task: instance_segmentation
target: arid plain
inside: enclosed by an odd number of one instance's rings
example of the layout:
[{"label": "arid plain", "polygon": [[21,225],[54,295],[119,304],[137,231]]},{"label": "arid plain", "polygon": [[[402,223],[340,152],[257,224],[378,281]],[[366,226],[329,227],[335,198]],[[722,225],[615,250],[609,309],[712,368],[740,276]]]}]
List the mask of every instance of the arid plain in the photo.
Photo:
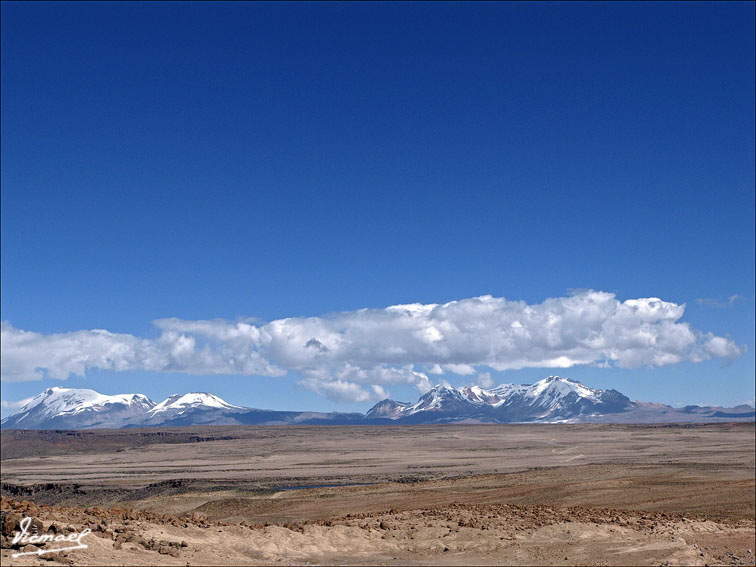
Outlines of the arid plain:
[{"label": "arid plain", "polygon": [[[350,427],[211,427],[93,431],[2,431],[3,564],[355,564],[530,564],[567,565],[754,564],[755,448],[754,423],[701,425],[457,425]],[[43,531],[67,532],[91,527],[88,549],[49,555],[12,558],[9,537],[20,517],[38,517]]]}]

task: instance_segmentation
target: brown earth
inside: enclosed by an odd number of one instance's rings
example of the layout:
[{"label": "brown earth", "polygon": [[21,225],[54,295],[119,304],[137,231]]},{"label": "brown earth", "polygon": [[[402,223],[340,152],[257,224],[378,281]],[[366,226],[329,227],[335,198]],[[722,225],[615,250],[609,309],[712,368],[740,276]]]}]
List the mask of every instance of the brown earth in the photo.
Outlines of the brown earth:
[{"label": "brown earth", "polygon": [[[166,431],[168,443],[144,442],[143,431],[87,432],[92,442],[103,439],[97,451],[65,446],[65,432],[40,432],[21,441],[3,432],[2,490],[3,564],[56,564],[52,559],[79,564],[463,564],[654,565],[755,564],[754,424],[675,426],[609,426],[601,425],[360,427],[194,428]],[[24,514],[42,520],[41,530],[91,527],[95,532],[85,540],[89,548],[52,555],[13,557],[9,539]],[[292,490],[284,488],[325,484],[341,486]]]}]

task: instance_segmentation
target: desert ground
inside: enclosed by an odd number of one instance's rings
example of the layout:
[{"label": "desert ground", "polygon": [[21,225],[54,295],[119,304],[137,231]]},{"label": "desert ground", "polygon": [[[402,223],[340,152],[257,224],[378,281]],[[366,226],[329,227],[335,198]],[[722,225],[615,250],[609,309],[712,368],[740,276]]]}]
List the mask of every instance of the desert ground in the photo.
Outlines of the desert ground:
[{"label": "desert ground", "polygon": [[[2,565],[72,564],[93,565],[293,564],[734,565],[753,565],[756,550],[755,433],[754,423],[667,425],[447,425],[383,427],[218,427],[92,431],[2,431]],[[11,556],[37,546],[11,546],[11,537],[24,516],[34,517],[38,532],[64,534],[93,530],[83,541],[89,547],[55,554]]]}]

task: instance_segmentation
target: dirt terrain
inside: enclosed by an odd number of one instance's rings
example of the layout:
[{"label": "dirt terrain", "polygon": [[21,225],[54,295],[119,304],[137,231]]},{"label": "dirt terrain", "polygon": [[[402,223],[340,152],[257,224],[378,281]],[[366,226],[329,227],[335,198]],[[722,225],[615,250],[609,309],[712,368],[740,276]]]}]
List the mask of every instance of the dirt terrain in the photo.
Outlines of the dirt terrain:
[{"label": "dirt terrain", "polygon": [[[755,536],[754,424],[669,426],[589,425],[472,425],[397,427],[298,427],[190,428],[159,431],[45,432],[2,432],[2,564],[72,564],[462,564],[657,565],[754,564]],[[40,532],[65,533],[90,526],[89,547],[60,554],[11,558],[10,538],[23,515],[41,520]]]}]

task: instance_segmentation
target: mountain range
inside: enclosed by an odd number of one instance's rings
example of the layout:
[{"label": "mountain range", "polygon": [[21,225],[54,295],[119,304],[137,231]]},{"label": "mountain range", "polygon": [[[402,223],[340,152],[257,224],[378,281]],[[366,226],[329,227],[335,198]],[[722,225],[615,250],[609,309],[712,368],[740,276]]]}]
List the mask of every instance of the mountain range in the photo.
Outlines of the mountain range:
[{"label": "mountain range", "polygon": [[576,381],[556,376],[550,376],[531,385],[504,384],[488,389],[477,386],[453,387],[437,385],[421,396],[414,404],[387,399],[377,403],[365,414],[353,413],[262,410],[233,405],[210,393],[174,394],[158,404],[142,394],[104,395],[89,389],[49,388],[33,398],[15,413],[0,422],[3,429],[69,429],[204,425],[218,425],[351,424],[355,425],[454,423],[616,423],[701,422],[754,420],[755,412],[753,407],[746,405],[729,408],[706,406],[688,406],[681,408],[655,403],[633,401],[616,390],[592,389]]}]

